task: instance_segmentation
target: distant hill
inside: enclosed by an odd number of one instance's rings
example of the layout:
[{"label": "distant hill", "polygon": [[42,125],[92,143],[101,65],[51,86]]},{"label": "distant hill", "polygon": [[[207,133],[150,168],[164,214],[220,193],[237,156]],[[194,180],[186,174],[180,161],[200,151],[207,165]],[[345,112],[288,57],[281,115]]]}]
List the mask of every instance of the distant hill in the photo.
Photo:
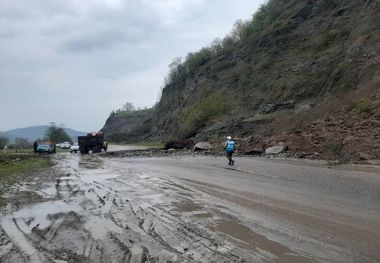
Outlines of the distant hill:
[{"label": "distant hill", "polygon": [[[43,125],[39,126],[35,126],[23,128],[19,128],[6,131],[2,132],[0,132],[0,136],[4,136],[10,138],[8,139],[12,140],[16,138],[25,138],[29,140],[30,141],[34,141],[34,140],[43,138],[47,129],[50,126],[46,125]],[[73,137],[74,139],[79,136],[85,135],[87,133],[85,132],[79,131],[68,128],[65,128],[65,130],[69,136]]]}]

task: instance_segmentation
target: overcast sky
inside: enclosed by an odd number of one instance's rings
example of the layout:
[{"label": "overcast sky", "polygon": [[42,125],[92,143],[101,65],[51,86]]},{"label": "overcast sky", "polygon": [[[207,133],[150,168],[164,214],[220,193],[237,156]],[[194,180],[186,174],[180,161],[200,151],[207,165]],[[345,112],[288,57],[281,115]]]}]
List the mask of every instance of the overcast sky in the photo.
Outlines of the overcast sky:
[{"label": "overcast sky", "polygon": [[138,107],[151,106],[157,101],[164,78],[168,70],[168,64],[176,57],[185,57],[188,52],[195,51],[208,44],[217,37],[221,38],[229,32],[237,19],[248,19],[265,0],[106,0],[0,0],[0,131],[16,128],[45,124],[53,121],[63,124],[67,127],[85,131],[100,129],[111,111],[119,108],[126,102],[131,102]]}]

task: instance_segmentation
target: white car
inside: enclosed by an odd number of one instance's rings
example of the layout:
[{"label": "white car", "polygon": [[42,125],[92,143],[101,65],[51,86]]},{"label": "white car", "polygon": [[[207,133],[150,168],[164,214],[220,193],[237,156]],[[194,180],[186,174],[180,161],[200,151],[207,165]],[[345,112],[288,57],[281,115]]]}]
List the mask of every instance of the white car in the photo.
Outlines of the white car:
[{"label": "white car", "polygon": [[61,149],[70,149],[71,148],[71,144],[69,142],[65,142],[61,144]]},{"label": "white car", "polygon": [[77,153],[79,150],[79,145],[76,143],[70,147],[70,152],[73,153],[73,152]]}]

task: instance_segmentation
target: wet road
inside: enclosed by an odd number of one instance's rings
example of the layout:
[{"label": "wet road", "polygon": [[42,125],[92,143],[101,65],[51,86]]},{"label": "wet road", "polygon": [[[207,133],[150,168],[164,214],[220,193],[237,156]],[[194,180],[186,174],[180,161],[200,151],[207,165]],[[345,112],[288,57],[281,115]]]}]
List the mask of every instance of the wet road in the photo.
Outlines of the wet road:
[{"label": "wet road", "polygon": [[4,212],[1,218],[0,239],[0,262],[378,262],[380,255],[380,170],[370,169],[361,171],[340,167],[330,169],[319,164],[294,161],[240,158],[234,167],[226,165],[225,159],[220,157],[187,156],[168,158],[103,158],[96,155],[82,156],[73,154],[58,156],[54,173],[17,187],[13,192],[19,202]]}]

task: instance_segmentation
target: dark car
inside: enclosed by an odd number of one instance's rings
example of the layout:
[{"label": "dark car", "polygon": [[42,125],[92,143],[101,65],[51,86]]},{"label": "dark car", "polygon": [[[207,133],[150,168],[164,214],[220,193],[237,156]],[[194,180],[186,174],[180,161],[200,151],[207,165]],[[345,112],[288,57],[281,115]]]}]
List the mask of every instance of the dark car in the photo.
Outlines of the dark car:
[{"label": "dark car", "polygon": [[45,153],[50,154],[55,153],[55,149],[53,144],[47,143],[39,143],[37,147],[37,152],[40,153]]}]

